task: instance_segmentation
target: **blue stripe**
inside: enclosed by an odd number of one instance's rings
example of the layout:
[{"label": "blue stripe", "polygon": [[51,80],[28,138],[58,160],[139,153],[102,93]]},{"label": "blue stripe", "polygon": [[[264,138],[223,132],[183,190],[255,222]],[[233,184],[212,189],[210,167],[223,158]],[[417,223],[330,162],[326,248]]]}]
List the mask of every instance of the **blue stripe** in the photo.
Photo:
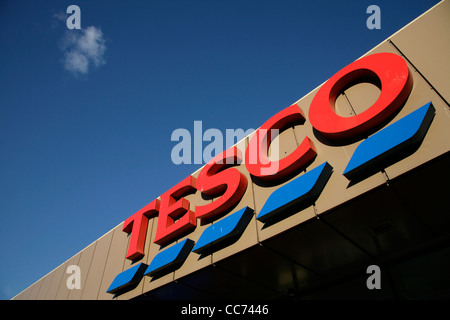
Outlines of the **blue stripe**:
[{"label": "blue stripe", "polygon": [[166,274],[173,271],[177,269],[182,265],[189,254],[194,244],[193,240],[186,239],[158,253],[154,258],[151,263],[146,270],[144,275],[153,276],[157,275]]},{"label": "blue stripe", "polygon": [[309,205],[318,197],[323,189],[332,173],[332,168],[326,161],[325,163],[304,174],[292,181],[276,190],[271,194],[258,215],[257,219],[263,222],[278,220],[285,217],[283,213],[288,209],[295,207],[299,208],[303,205]]},{"label": "blue stripe", "polygon": [[435,114],[435,110],[431,101],[420,108],[387,127],[371,136],[359,144],[343,173],[349,180],[360,179],[376,172],[408,156],[418,148],[423,140]]},{"label": "blue stripe", "polygon": [[204,254],[210,251],[215,250],[236,240],[240,237],[251,219],[253,215],[253,209],[246,207],[226,217],[210,226],[204,230],[193,250],[195,253]]},{"label": "blue stripe", "polygon": [[132,289],[138,285],[141,280],[146,269],[148,265],[141,263],[117,275],[107,290],[107,292],[113,294],[118,293],[121,291],[128,291]]}]

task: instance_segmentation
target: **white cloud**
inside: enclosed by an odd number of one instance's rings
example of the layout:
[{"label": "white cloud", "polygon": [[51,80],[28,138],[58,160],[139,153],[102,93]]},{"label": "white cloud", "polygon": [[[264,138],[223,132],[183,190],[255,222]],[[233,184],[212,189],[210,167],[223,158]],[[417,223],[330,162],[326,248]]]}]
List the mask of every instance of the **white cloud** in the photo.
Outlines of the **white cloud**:
[{"label": "white cloud", "polygon": [[67,18],[66,15],[63,11],[59,11],[55,13],[54,13],[52,17],[53,17],[52,24],[52,28],[56,28],[60,23],[60,22],[64,22],[64,24]]},{"label": "white cloud", "polygon": [[91,65],[98,67],[106,63],[104,56],[106,49],[105,41],[101,30],[93,26],[90,26],[81,30],[74,29],[66,32],[65,36],[62,41],[61,48],[64,54],[64,59],[63,61],[65,69],[72,73],[73,75],[77,76],[81,74],[86,75],[89,71]]},{"label": "white cloud", "polygon": [[64,65],[66,69],[67,70],[75,74],[81,73],[82,74],[87,74],[88,72],[89,62],[88,58],[84,55],[77,51],[70,51],[65,53],[65,56]]}]

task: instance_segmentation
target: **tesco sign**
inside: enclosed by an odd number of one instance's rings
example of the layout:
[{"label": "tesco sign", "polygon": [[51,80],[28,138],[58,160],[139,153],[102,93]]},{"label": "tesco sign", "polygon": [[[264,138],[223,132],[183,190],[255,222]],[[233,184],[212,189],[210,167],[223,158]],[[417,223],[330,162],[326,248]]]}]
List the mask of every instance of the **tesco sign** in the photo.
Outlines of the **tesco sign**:
[{"label": "tesco sign", "polygon": [[[316,132],[324,137],[320,142],[344,145],[359,138],[370,136],[358,145],[343,174],[350,180],[363,179],[367,173],[400,154],[405,154],[422,141],[435,113],[431,102],[382,130],[378,129],[390,120],[402,108],[412,89],[413,79],[406,62],[402,57],[392,53],[377,53],[362,58],[343,68],[322,85],[313,98],[307,118],[298,104],[291,105],[268,119],[252,136],[244,153],[234,146],[217,155],[202,168],[197,178],[190,175],[124,221],[123,231],[130,234],[126,258],[132,260],[143,257],[149,219],[158,216],[156,235],[152,241],[158,245],[165,246],[191,233],[197,227],[197,220],[202,225],[219,219],[239,203],[247,188],[247,177],[235,167],[244,163],[247,171],[255,179],[276,185],[307,168],[318,155],[312,140],[306,135],[296,149],[282,159],[273,160],[267,154],[273,138],[271,132],[309,121]],[[247,223],[253,214],[253,209],[247,207],[213,224],[205,230],[197,244],[188,239],[182,241],[158,254],[150,266],[139,264],[116,277],[108,292],[116,293],[144,275],[150,275],[165,268],[163,261],[180,259],[184,252],[208,253],[223,237],[232,235],[239,224]],[[274,217],[292,203],[297,203],[317,193],[319,189],[323,188],[332,172],[331,166],[326,162],[274,191],[257,215],[257,219],[263,222]],[[340,116],[335,111],[335,100],[342,91],[360,82],[374,82],[380,89],[380,96],[373,105],[360,114],[349,117]],[[204,205],[192,207],[185,196],[197,192],[216,199]]]}]

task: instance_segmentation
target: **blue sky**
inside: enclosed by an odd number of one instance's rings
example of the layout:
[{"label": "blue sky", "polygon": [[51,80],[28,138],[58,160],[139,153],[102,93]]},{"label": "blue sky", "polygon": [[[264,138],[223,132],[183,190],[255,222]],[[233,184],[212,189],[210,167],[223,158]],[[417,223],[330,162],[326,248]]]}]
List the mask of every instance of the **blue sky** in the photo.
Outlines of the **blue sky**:
[{"label": "blue sky", "polygon": [[[215,128],[220,130],[257,128],[271,116],[311,91],[343,67],[355,60],[438,2],[423,0],[412,1],[360,0],[347,1],[203,0],[182,1],[100,0],[41,1],[1,0],[0,5],[0,211],[2,222],[0,226],[0,299],[9,299],[74,255],[202,165],[174,165],[171,160],[171,151],[177,142],[171,142],[171,134],[177,127],[193,131],[194,121],[202,120],[204,129]],[[77,4],[81,10],[81,30],[66,28],[67,6]],[[368,30],[366,8],[373,3],[381,8],[381,29]]]}]

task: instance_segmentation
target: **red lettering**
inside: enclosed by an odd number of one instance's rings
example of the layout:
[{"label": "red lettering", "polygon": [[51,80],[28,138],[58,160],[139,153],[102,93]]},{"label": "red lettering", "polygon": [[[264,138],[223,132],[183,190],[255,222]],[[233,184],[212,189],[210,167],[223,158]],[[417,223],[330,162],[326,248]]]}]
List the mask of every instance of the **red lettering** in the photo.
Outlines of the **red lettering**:
[{"label": "red lettering", "polygon": [[254,176],[263,180],[271,181],[280,179],[297,171],[307,164],[317,155],[312,141],[307,136],[302,142],[291,154],[277,161],[271,161],[268,156],[269,147],[272,141],[272,129],[276,129],[282,131],[292,125],[306,121],[303,112],[296,103],[273,116],[258,129],[250,140],[245,156],[245,164],[248,171]]},{"label": "red lettering", "polygon": [[[406,100],[412,88],[412,77],[405,61],[398,55],[391,53],[378,53],[359,59],[341,70],[328,80],[318,91],[312,101],[309,111],[309,119],[314,128],[327,138],[338,140],[366,134],[385,121],[398,111]],[[202,224],[218,217],[237,204],[245,193],[247,186],[247,178],[236,168],[232,168],[240,163],[242,156],[239,149],[235,146],[218,155],[202,168],[197,179],[189,176],[155,200],[124,221],[123,231],[131,233],[127,259],[138,259],[144,255],[144,247],[149,218],[159,213],[157,229],[154,242],[162,245],[181,237],[195,229],[197,217]],[[293,125],[303,123],[305,119],[303,112],[298,105],[294,104],[274,115],[258,129],[250,140],[245,153],[245,166],[252,176],[265,181],[275,181],[297,172],[313,160],[317,154],[313,142],[306,136],[298,147],[287,156],[278,160],[269,160],[268,151],[274,138],[272,130],[282,131]],[[350,117],[342,117],[336,114],[334,104],[337,96],[344,90],[352,85],[364,81],[368,81],[378,84],[381,90],[380,97],[370,108],[360,114]],[[190,202],[182,197],[197,191],[213,197],[220,196],[212,202],[205,205],[195,207],[195,212],[190,210]]]},{"label": "red lettering", "polygon": [[[360,136],[370,131],[393,115],[405,102],[412,88],[412,77],[405,61],[398,55],[391,53],[377,53],[360,59],[345,67],[329,79],[319,90],[314,97],[310,106],[309,115],[309,120],[314,128],[327,138],[335,140],[345,139],[355,136]],[[344,90],[352,85],[365,81],[381,83],[381,92],[379,98],[370,108],[359,114],[351,117],[341,117],[335,113],[335,102],[338,95]]]},{"label": "red lettering", "polygon": [[131,232],[129,246],[126,257],[127,259],[134,260],[144,256],[144,248],[147,231],[149,217],[158,213],[160,204],[160,200],[156,199],[150,203],[140,210],[124,221],[123,227],[123,231],[129,233]]},{"label": "red lettering", "polygon": [[196,226],[196,221],[195,212],[189,209],[189,201],[182,197],[188,194],[196,192],[196,178],[189,176],[183,180],[165,193],[161,195],[159,215],[156,235],[154,241],[156,243],[161,245],[180,237],[193,230]]},{"label": "red lettering", "polygon": [[238,169],[229,167],[238,165],[242,160],[241,154],[236,145],[213,158],[210,162],[203,167],[197,179],[197,188],[203,193],[210,196],[214,196],[223,193],[220,198],[206,205],[195,207],[196,217],[201,219],[202,224],[214,217],[216,217],[232,207],[239,202],[246,190],[247,186],[247,178]]}]

